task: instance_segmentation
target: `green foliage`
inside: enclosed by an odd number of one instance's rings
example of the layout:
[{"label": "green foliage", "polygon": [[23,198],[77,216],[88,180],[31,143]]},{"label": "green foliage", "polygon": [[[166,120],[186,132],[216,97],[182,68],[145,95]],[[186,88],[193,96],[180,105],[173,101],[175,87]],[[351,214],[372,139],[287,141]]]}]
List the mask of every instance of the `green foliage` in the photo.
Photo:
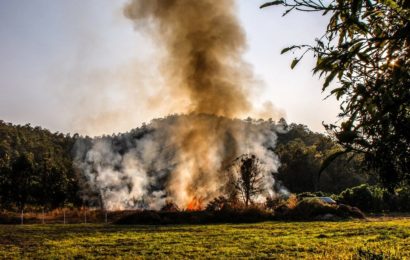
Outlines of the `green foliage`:
[{"label": "green foliage", "polygon": [[36,127],[34,128],[29,125],[20,126],[16,126],[0,121],[0,205],[4,208],[11,208],[16,207],[21,210],[28,204],[41,207],[52,208],[60,207],[66,202],[78,204],[79,200],[77,195],[78,191],[78,186],[76,172],[72,164],[72,159],[71,150],[76,138],[58,133],[52,133],[47,130]]},{"label": "green foliage", "polygon": [[341,203],[357,207],[364,211],[369,212],[410,212],[410,190],[408,186],[405,186],[398,188],[392,192],[387,189],[382,187],[365,184],[359,186],[347,189],[343,191],[338,195],[333,195],[334,199]]},{"label": "green foliage", "polygon": [[338,200],[339,202],[360,208],[362,210],[369,212],[379,212],[387,208],[384,199],[384,193],[387,192],[386,190],[375,186],[371,186],[364,184],[357,187],[352,188],[344,191],[339,195]]},{"label": "green foliage", "polygon": [[331,155],[341,150],[341,147],[334,142],[327,136],[317,133],[312,133],[306,126],[300,125],[292,124],[288,126],[288,132],[278,136],[278,144],[275,150],[279,157],[281,164],[275,177],[287,188],[292,192],[298,193],[305,192],[311,192],[320,190],[329,193],[339,193],[347,188],[352,187],[368,182],[372,182],[372,176],[362,169],[361,164],[361,157],[346,153],[332,161],[321,173],[320,171],[322,166],[327,158]]},{"label": "green foliage", "polygon": [[[319,12],[329,16],[327,29],[323,36],[317,39],[315,45],[292,46],[284,49],[282,53],[297,49],[305,50],[301,56],[292,60],[292,69],[307,52],[312,52],[316,58],[316,64],[313,71],[324,78],[323,90],[330,90],[331,94],[341,101],[341,126],[327,125],[328,129],[347,152],[364,153],[364,162],[367,167],[377,172],[384,184],[392,190],[396,186],[410,180],[410,101],[410,4],[408,0],[394,1],[360,1],[354,0],[342,1],[334,0],[326,2],[318,0],[291,0],[289,1],[276,1],[265,4],[260,7],[280,4],[287,9],[284,16],[293,10],[311,12]],[[331,83],[337,79],[337,85]]]}]

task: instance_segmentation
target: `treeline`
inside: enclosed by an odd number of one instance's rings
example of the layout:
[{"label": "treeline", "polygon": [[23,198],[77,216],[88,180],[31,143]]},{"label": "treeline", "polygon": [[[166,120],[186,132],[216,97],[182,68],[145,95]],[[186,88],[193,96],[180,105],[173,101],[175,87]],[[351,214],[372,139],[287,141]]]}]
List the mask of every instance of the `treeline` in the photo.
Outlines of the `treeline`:
[{"label": "treeline", "polygon": [[61,133],[52,133],[48,130],[37,127],[33,127],[29,125],[14,125],[0,121],[0,202],[1,208],[11,209],[12,208],[22,210],[28,205],[42,207],[49,209],[61,207],[70,203],[76,205],[81,205],[81,200],[78,194],[78,175],[72,163],[73,159],[71,150],[78,136],[65,135]]},{"label": "treeline", "polygon": [[274,152],[279,156],[281,165],[276,175],[276,179],[282,182],[284,186],[294,193],[321,191],[328,193],[337,194],[349,187],[353,187],[364,183],[377,184],[376,176],[362,168],[362,159],[359,155],[345,154],[338,157],[328,165],[323,172],[319,174],[322,166],[326,159],[333,154],[341,150],[340,146],[335,143],[330,137],[322,134],[313,132],[304,125],[296,124],[289,124],[287,132],[278,136],[278,143]]},{"label": "treeline", "polygon": [[[27,206],[42,207],[50,209],[65,206],[81,206],[88,202],[83,200],[86,187],[84,178],[80,171],[73,165],[75,144],[80,138],[82,144],[87,143],[91,144],[93,139],[70,134],[54,133],[38,127],[14,125],[0,121],[0,207],[4,209],[22,209]],[[305,125],[289,124],[285,133],[279,134],[275,151],[279,157],[281,165],[275,177],[282,186],[294,193],[322,191],[327,193],[338,194],[345,189],[366,183],[374,184],[378,181],[370,174],[361,169],[361,158],[357,156],[345,155],[337,158],[319,177],[318,173],[323,162],[329,155],[341,148],[326,135],[312,132]],[[141,138],[152,131],[157,131],[148,124],[130,131],[125,135],[131,135],[136,138]],[[119,134],[110,140],[120,140],[124,134]],[[120,141],[117,145],[121,145]]]}]

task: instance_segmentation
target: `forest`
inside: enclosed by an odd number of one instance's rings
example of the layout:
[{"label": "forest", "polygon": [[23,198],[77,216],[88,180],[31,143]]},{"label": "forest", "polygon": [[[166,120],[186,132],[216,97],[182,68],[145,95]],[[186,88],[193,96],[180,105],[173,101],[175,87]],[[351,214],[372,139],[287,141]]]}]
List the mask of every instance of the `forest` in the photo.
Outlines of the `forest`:
[{"label": "forest", "polygon": [[[90,190],[81,171],[74,162],[75,156],[74,147],[79,143],[91,145],[94,139],[103,139],[115,144],[121,150],[127,149],[125,139],[139,139],[153,131],[151,124],[146,124],[127,133],[93,138],[87,136],[53,133],[48,130],[28,125],[15,125],[1,121],[0,126],[0,203],[2,209],[9,210],[37,209],[41,208],[49,210],[64,207],[80,207],[85,205],[97,207],[102,207],[98,200],[99,196],[98,191]],[[359,207],[363,210],[371,212],[392,211],[409,211],[410,191],[405,187],[399,187],[392,191],[382,187],[377,175],[363,167],[362,159],[359,155],[347,154],[338,157],[321,172],[321,168],[324,162],[328,157],[341,149],[339,145],[327,135],[310,131],[307,126],[293,123],[287,124],[285,120],[281,119],[280,124],[284,125],[286,129],[278,135],[276,147],[272,148],[279,158],[280,164],[278,171],[271,173],[276,181],[274,189],[285,189],[291,193],[303,196],[321,196],[328,195],[342,202]],[[263,123],[274,125],[278,123],[270,120]],[[248,119],[246,120],[256,122],[256,120]]]}]

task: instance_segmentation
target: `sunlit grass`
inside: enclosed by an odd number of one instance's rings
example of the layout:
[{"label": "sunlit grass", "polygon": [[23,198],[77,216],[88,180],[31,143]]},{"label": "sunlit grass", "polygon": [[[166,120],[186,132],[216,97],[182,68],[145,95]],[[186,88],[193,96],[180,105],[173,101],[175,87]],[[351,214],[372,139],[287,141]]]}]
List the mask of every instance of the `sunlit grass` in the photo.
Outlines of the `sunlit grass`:
[{"label": "sunlit grass", "polygon": [[382,256],[401,259],[410,258],[410,219],[395,220],[328,222],[270,222],[255,224],[191,225],[165,226],[124,226],[93,224],[59,225],[0,225],[0,258],[72,258],[81,257],[92,258],[99,257],[108,258],[112,257],[135,258],[174,258],[201,257],[205,258],[226,257],[296,258],[323,259],[356,259],[360,257]]}]

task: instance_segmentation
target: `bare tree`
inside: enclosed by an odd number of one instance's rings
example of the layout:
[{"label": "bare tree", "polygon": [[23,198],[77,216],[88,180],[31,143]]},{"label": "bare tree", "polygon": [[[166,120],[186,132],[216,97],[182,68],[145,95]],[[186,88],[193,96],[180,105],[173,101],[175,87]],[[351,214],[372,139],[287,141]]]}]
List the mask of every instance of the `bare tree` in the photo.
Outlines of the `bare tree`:
[{"label": "bare tree", "polygon": [[233,172],[235,177],[234,181],[234,185],[239,194],[243,200],[246,207],[251,203],[254,197],[260,194],[264,191],[264,185],[263,181],[264,175],[264,169],[263,165],[260,161],[255,155],[249,154],[244,154],[234,160],[230,168]]}]

